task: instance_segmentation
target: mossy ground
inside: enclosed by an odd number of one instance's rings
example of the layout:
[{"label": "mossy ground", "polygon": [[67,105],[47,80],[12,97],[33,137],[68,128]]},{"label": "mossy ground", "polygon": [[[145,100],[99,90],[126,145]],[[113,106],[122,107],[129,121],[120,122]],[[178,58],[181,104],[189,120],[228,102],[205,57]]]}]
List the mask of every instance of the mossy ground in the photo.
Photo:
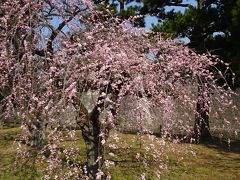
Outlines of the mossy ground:
[{"label": "mossy ground", "polygon": [[[190,144],[181,143],[171,145],[178,151],[170,151],[166,148],[164,151],[165,155],[162,161],[168,164],[168,168],[161,171],[161,179],[184,179],[220,180],[234,180],[234,179],[238,180],[240,176],[240,148],[239,144],[233,144],[229,151],[228,147],[225,147],[219,144],[214,143],[198,144],[192,144],[190,149],[197,154],[194,156],[186,153],[185,149],[189,149]],[[158,179],[155,174],[158,164],[150,158],[146,160],[149,165],[148,168],[144,168],[141,161],[136,161],[136,152],[143,153],[145,152],[141,150],[139,141],[133,142],[130,140],[136,135],[119,134],[120,140],[122,139],[126,140],[125,145],[119,145],[120,149],[116,150],[106,149],[106,158],[115,162],[115,166],[109,169],[114,180],[131,180],[138,179],[141,174],[145,171],[147,179]],[[33,157],[20,163],[15,161],[16,143],[17,136],[20,131],[21,130],[17,127],[0,128],[0,180],[31,179],[40,179],[43,174],[41,167]],[[85,152],[83,139],[79,138],[78,145],[83,150],[80,154],[80,161],[85,161]],[[148,143],[146,137],[143,137],[145,141],[145,144]],[[113,152],[114,156],[108,155]],[[183,156],[183,159],[179,158]]]}]

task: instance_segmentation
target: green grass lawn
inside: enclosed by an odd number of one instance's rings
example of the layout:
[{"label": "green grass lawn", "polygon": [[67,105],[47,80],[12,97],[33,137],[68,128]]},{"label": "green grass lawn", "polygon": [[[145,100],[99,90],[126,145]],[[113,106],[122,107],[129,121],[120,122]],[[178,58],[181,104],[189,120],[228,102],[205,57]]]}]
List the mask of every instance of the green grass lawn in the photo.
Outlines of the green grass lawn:
[{"label": "green grass lawn", "polygon": [[[240,146],[233,144],[229,151],[228,147],[221,146],[215,143],[201,144],[200,145],[183,143],[179,144],[176,144],[168,142],[168,146],[162,150],[163,155],[162,162],[166,163],[168,167],[160,172],[161,176],[161,179],[184,179],[221,180],[230,179],[228,180],[240,179]],[[119,134],[120,142],[119,149],[106,149],[106,158],[114,162],[116,164],[108,169],[113,180],[119,180],[127,179],[131,180],[138,179],[141,173],[145,172],[147,179],[158,179],[155,175],[159,162],[154,162],[150,155],[146,154],[142,149],[150,144],[145,136],[143,136],[143,141],[140,149],[140,141],[131,142],[132,138],[139,138],[135,135],[123,134]],[[0,180],[11,179],[9,180],[22,179],[40,179],[43,174],[43,166],[39,164],[35,158],[30,158],[20,163],[15,161],[15,152],[16,144],[15,140],[20,130],[18,127],[0,129]],[[79,161],[85,162],[85,154],[84,143],[79,134],[78,147],[83,149],[79,155]],[[137,152],[147,157],[146,162],[149,166],[145,168],[142,161],[137,161],[135,158]],[[113,140],[109,138],[109,143],[113,143]],[[170,145],[174,149],[173,151],[169,149]],[[191,155],[192,150],[197,155]],[[72,142],[67,142],[65,143],[69,144]]]}]

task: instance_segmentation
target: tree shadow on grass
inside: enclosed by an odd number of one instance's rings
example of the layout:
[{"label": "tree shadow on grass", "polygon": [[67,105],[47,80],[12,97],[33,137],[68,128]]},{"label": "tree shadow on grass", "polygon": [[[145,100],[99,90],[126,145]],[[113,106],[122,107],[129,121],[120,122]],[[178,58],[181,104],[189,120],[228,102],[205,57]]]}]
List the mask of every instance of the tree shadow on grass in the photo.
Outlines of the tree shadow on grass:
[{"label": "tree shadow on grass", "polygon": [[208,141],[202,142],[201,144],[209,148],[213,148],[219,151],[227,152],[238,153],[240,154],[240,141],[238,140],[224,140],[216,137],[212,137],[212,139]]},{"label": "tree shadow on grass", "polygon": [[[203,145],[209,148],[213,148],[220,151],[226,152],[239,153],[240,155],[240,140],[232,140],[224,139],[212,136],[209,140],[205,140],[200,142],[201,143],[195,143],[198,144]],[[172,139],[181,139],[182,144],[183,143],[192,144],[190,141],[191,136],[182,135],[178,134],[174,134]]]}]

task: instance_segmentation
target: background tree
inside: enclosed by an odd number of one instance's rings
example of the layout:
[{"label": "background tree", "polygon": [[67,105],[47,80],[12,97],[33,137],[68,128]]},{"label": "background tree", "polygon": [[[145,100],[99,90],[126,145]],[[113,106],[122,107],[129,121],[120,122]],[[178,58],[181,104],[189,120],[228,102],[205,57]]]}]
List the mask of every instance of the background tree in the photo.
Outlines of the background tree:
[{"label": "background tree", "polygon": [[210,52],[219,56],[226,62],[230,63],[231,68],[235,71],[235,73],[239,74],[239,44],[238,46],[239,38],[239,31],[240,27],[238,21],[235,20],[239,17],[239,1],[206,0],[207,1],[195,1],[198,5],[195,7],[189,3],[188,8],[183,12],[166,12],[166,16],[160,17],[159,15],[159,19],[163,19],[163,23],[153,27],[153,31],[159,31],[164,32],[173,37],[180,37],[184,38],[187,37],[190,41],[187,45],[190,47],[195,49],[199,52],[205,52],[210,51]]}]

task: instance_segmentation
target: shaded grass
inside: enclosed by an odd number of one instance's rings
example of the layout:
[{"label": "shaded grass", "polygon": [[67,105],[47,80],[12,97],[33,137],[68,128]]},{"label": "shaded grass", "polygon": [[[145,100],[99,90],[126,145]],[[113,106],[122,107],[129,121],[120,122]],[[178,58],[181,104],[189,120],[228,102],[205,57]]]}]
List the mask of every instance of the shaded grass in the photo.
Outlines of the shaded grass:
[{"label": "shaded grass", "polygon": [[[203,180],[207,179],[212,180],[223,180],[238,180],[240,176],[240,153],[238,144],[233,144],[231,148],[235,151],[229,151],[228,146],[214,143],[200,144],[185,144],[187,143],[176,144],[168,142],[168,146],[165,147],[162,152],[162,162],[167,164],[168,168],[161,171],[161,179],[198,179]],[[149,146],[150,142],[146,136],[142,136],[142,141],[140,144],[139,136],[127,134],[118,134],[119,136],[118,149],[110,148],[106,148],[106,158],[116,164],[108,169],[113,180],[124,180],[122,179],[130,180],[138,179],[142,173],[145,173],[148,180],[157,179],[156,174],[159,164],[159,162],[155,162],[150,154],[146,154],[143,149],[145,146]],[[34,156],[34,150],[32,151],[33,157],[20,162],[16,161],[14,140],[18,136],[20,129],[16,127],[6,128],[0,129],[0,179],[8,180],[17,179],[40,179],[44,173],[42,170],[44,166],[38,162]],[[77,145],[81,150],[77,159],[83,165],[85,161],[85,146],[80,134],[78,131],[78,136],[80,137],[77,142]],[[143,159],[137,160],[136,155],[138,153],[146,157],[147,168],[143,164]],[[72,142],[68,140],[64,142],[70,147]],[[116,143],[113,139],[109,139],[109,143]],[[156,147],[161,147],[156,142],[155,143]],[[197,155],[191,155],[191,152],[195,152]],[[158,138],[158,142],[162,141]],[[135,138],[134,142],[131,140]]]}]

